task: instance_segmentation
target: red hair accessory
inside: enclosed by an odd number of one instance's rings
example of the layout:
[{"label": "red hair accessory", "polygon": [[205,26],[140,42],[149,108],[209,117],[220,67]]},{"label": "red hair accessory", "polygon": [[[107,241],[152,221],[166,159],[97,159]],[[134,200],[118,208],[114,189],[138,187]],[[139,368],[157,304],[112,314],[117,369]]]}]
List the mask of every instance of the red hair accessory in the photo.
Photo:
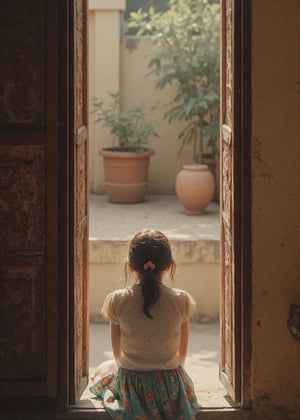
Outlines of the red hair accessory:
[{"label": "red hair accessory", "polygon": [[151,270],[154,270],[156,267],[154,263],[150,260],[148,262],[144,264],[144,268],[146,271],[149,267]]}]

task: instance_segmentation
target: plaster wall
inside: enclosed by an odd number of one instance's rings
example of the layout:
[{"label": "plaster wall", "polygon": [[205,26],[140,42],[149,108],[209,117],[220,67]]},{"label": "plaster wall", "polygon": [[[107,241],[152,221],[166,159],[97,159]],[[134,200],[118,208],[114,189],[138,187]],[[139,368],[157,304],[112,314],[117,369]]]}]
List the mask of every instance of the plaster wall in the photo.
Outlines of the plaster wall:
[{"label": "plaster wall", "polygon": [[[180,156],[178,154],[180,146],[178,135],[183,125],[179,123],[170,124],[162,118],[166,109],[164,105],[172,99],[176,92],[171,88],[160,91],[154,88],[156,78],[147,76],[148,71],[147,67],[152,46],[150,40],[146,38],[126,37],[122,36],[122,14],[125,2],[119,1],[109,7],[104,0],[94,0],[89,6],[89,95],[90,99],[89,120],[89,177],[90,193],[104,193],[104,174],[102,158],[98,154],[100,148],[114,144],[109,129],[94,123],[95,115],[91,113],[93,96],[102,99],[108,98],[108,92],[115,92],[120,91],[122,95],[121,107],[124,109],[129,106],[141,103],[145,104],[150,118],[158,122],[157,131],[160,137],[151,139],[149,146],[156,152],[151,158],[149,173],[149,193],[175,193],[175,177],[184,163],[193,163],[192,152],[192,144],[187,145]],[[156,104],[156,109],[153,113],[150,108]]]},{"label": "plaster wall", "polygon": [[108,128],[101,128],[99,124],[94,124],[95,116],[92,112],[93,111],[92,104],[95,98],[103,100],[108,97],[107,92],[116,92],[120,90],[120,42],[121,20],[121,14],[125,7],[125,0],[115,0],[113,3],[106,0],[89,0],[89,63],[88,67],[89,71],[88,77],[89,85],[89,99],[90,99],[88,112],[89,118],[89,182],[91,191],[103,191],[103,184],[102,177],[103,169],[100,165],[100,157],[98,154],[100,148],[111,144],[111,140]]},{"label": "plaster wall", "polygon": [[300,268],[300,228],[299,224],[300,206],[299,182],[300,178],[300,142],[299,138],[300,92],[300,41],[300,4],[298,0],[262,0],[253,0],[252,6],[252,213],[252,323],[252,390],[253,408],[258,418],[271,418],[269,412],[273,412],[272,419],[299,419],[300,407],[299,391],[300,387],[300,341],[293,338],[287,326],[288,313],[291,303],[300,304],[300,290],[299,286]]}]

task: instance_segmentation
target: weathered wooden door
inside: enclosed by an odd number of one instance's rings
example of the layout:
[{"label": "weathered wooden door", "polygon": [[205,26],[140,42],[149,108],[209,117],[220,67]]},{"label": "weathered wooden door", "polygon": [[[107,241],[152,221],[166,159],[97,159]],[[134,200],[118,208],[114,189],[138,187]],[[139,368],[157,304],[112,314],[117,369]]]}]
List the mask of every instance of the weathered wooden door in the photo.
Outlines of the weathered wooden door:
[{"label": "weathered wooden door", "polygon": [[0,267],[0,395],[14,397],[44,397],[55,398],[58,393],[57,381],[58,361],[57,355],[58,343],[57,323],[58,319],[58,209],[57,205],[58,167],[58,131],[57,112],[58,108],[57,69],[58,64],[57,41],[57,1],[26,0],[22,1],[13,0],[8,2],[0,2],[0,62]]},{"label": "weathered wooden door", "polygon": [[71,184],[70,197],[71,201],[70,242],[71,253],[70,258],[70,375],[70,402],[75,403],[80,397],[88,382],[88,345],[89,341],[88,334],[88,147],[87,112],[88,108],[87,99],[87,53],[88,49],[87,40],[87,0],[76,0],[69,3],[70,23],[70,105],[70,173]]},{"label": "weathered wooden door", "polygon": [[250,9],[248,0],[222,0],[222,15],[221,106],[221,194],[221,306],[220,312],[221,330],[221,345],[220,378],[227,391],[234,401],[245,407],[248,403],[248,372],[250,348],[249,338],[250,324],[249,300],[250,292],[250,252],[249,239],[250,231],[249,227],[250,193],[250,142],[249,69]]},{"label": "weathered wooden door", "polygon": [[0,28],[1,33],[0,52],[0,223],[0,397],[30,397],[32,402],[45,397],[60,406],[66,407],[79,397],[88,378],[88,321],[87,296],[88,244],[87,120],[87,0],[12,0],[8,2],[0,2]]}]

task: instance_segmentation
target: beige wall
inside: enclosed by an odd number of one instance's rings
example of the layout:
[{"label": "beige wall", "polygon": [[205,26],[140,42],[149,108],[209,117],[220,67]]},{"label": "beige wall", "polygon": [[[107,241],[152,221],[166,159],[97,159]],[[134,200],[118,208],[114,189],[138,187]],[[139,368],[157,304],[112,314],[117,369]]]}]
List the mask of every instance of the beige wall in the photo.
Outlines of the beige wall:
[{"label": "beige wall", "polygon": [[[300,229],[299,225],[300,205],[299,183],[300,179],[300,142],[299,138],[300,92],[300,69],[299,62],[300,56],[299,31],[300,13],[298,0],[253,0],[252,43],[252,173],[252,277],[253,281],[252,298],[253,305],[252,320],[252,395],[254,403],[254,410],[258,412],[261,418],[284,419],[299,419],[300,407],[300,341],[293,339],[287,327],[288,310],[292,302],[300,304]],[[272,407],[275,414],[263,416],[263,410]]]},{"label": "beige wall", "polygon": [[[125,0],[89,0],[89,73],[88,77],[89,81],[89,89],[90,107],[94,97],[100,98],[104,99],[109,91],[115,92],[120,90],[120,37],[122,13],[125,8]],[[88,111],[89,117],[89,181],[91,191],[98,192],[103,191],[102,168],[100,168],[100,158],[98,154],[99,148],[110,143],[109,133],[107,129],[100,128],[100,126],[93,123],[95,117],[91,113],[91,106]]]},{"label": "beige wall", "polygon": [[[150,40],[133,37],[121,37],[121,22],[122,4],[113,1],[115,8],[103,9],[101,5],[102,1],[98,0],[97,5],[90,6],[89,17],[89,95],[91,100],[94,96],[104,99],[109,91],[114,92],[118,91],[122,92],[122,108],[139,103],[144,103],[149,111],[152,105],[159,105],[154,113],[150,113],[159,124],[158,131],[160,138],[154,139],[148,145],[153,148],[155,153],[151,160],[149,172],[149,193],[175,193],[175,178],[183,163],[192,163],[192,146],[188,145],[181,156],[178,155],[180,144],[178,137],[182,125],[177,123],[170,125],[161,118],[166,109],[162,106],[173,97],[174,91],[170,89],[159,91],[154,89],[155,78],[146,76],[148,71],[147,67],[151,45]],[[112,144],[112,139],[108,130],[94,124],[94,116],[90,114],[90,130],[89,134],[90,152],[89,158],[90,164],[90,190],[94,193],[104,193],[103,165],[102,158],[97,154],[100,148]]]}]

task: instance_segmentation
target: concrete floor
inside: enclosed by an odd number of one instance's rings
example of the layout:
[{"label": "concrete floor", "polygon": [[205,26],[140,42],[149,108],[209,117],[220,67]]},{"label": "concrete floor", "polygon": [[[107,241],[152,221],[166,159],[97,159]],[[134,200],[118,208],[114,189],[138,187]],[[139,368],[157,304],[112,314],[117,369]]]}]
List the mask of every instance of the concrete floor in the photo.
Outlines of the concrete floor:
[{"label": "concrete floor", "polygon": [[[99,238],[105,240],[129,240],[133,234],[144,228],[156,229],[161,230],[172,240],[218,240],[220,232],[219,221],[219,205],[213,201],[208,207],[206,212],[201,215],[187,215],[175,195],[147,195],[145,202],[136,204],[118,204],[108,203],[106,195],[90,195],[90,238]],[[191,327],[188,353],[185,368],[193,380],[200,405],[205,408],[231,407],[231,402],[218,378],[219,360],[219,325],[215,323],[192,323]],[[112,358],[108,324],[100,323],[90,325],[90,377],[98,364],[107,359]],[[81,400],[82,406],[93,407],[101,407],[101,403],[86,389]]]},{"label": "concrete floor", "polygon": [[160,230],[166,234],[170,240],[180,240],[184,241],[201,240],[220,240],[220,228],[219,205],[215,202],[211,202],[204,213],[200,215],[187,215],[175,194],[163,195],[147,195],[145,201],[141,203],[131,204],[117,204],[108,202],[106,195],[92,194],[89,201],[90,211],[89,227],[90,235],[90,239],[96,238],[103,240],[128,240],[132,238],[133,234],[145,228]]}]

